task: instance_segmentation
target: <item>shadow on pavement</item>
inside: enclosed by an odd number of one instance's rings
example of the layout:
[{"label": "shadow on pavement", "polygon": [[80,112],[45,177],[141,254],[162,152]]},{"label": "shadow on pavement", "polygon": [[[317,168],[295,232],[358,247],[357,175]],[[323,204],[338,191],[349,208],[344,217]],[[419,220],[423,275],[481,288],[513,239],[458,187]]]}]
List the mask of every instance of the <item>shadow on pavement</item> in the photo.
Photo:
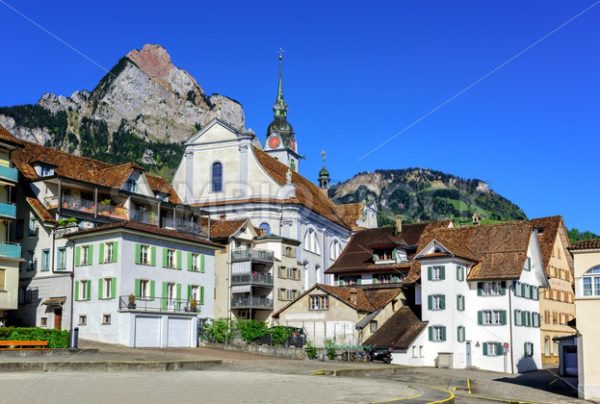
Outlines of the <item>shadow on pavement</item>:
[{"label": "shadow on pavement", "polygon": [[552,393],[570,397],[577,397],[577,383],[576,379],[568,378],[567,379],[563,378],[558,375],[557,369],[553,368],[551,369],[537,370],[521,374],[517,376],[505,377],[494,379],[496,381],[528,387],[541,390]]}]

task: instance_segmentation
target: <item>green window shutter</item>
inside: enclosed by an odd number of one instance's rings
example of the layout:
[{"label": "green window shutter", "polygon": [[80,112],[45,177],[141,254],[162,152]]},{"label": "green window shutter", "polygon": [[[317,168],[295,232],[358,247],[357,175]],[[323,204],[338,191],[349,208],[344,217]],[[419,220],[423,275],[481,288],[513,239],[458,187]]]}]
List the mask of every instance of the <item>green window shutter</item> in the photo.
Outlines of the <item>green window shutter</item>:
[{"label": "green window shutter", "polygon": [[200,254],[200,271],[201,273],[205,273],[205,256],[204,254]]},{"label": "green window shutter", "polygon": [[141,265],[141,245],[136,243],[135,246],[135,263],[139,265],[140,263]]},{"label": "green window shutter", "polygon": [[118,260],[118,248],[119,244],[118,241],[114,241],[113,244],[113,261],[111,262],[116,263]]},{"label": "green window shutter", "polygon": [[430,326],[428,329],[429,339],[429,341],[433,341],[433,327]]},{"label": "green window shutter", "polygon": [[484,356],[488,356],[488,343],[484,343],[482,344],[483,346],[483,354]]},{"label": "green window shutter", "polygon": [[519,326],[518,320],[517,320],[520,314],[519,315],[519,310],[515,309],[514,312],[513,317],[514,315],[514,324],[515,326]]},{"label": "green window shutter", "polygon": [[79,291],[80,283],[79,281],[75,281],[74,283],[74,287],[75,291],[74,290],[75,300],[80,300],[80,296]]},{"label": "green window shutter", "polygon": [[150,297],[153,301],[155,297],[155,282],[156,281],[152,280],[150,282]]},{"label": "green window shutter", "polygon": [[515,288],[514,292],[515,296],[519,297],[521,296],[521,292],[520,283],[518,282],[515,284]]},{"label": "green window shutter", "polygon": [[445,266],[441,266],[440,269],[440,280],[445,280]]},{"label": "green window shutter", "polygon": [[477,316],[478,320],[476,321],[478,321],[478,325],[483,325],[483,313],[482,311],[478,311]]},{"label": "green window shutter", "polygon": [[431,281],[433,276],[432,275],[432,271],[433,273],[432,267],[428,267],[428,280]]},{"label": "green window shutter", "polygon": [[460,305],[461,305],[460,303],[461,297],[462,296],[458,295],[456,297],[456,306],[459,311],[462,311]]},{"label": "green window shutter", "polygon": [[93,263],[93,252],[94,250],[93,245],[89,245],[88,248],[88,262],[86,262],[86,265],[92,265]]},{"label": "green window shutter", "polygon": [[200,304],[203,305],[204,303],[204,286],[201,286],[200,289]]},{"label": "green window shutter", "polygon": [[191,293],[192,285],[188,285],[187,288],[187,300],[189,301],[191,298]]},{"label": "green window shutter", "polygon": [[507,319],[506,311],[504,310],[503,309],[500,313],[500,321],[502,325],[506,325]]},{"label": "green window shutter", "polygon": [[91,300],[91,286],[92,282],[91,279],[86,283],[87,287],[87,300]]},{"label": "green window shutter", "polygon": [[477,285],[477,294],[478,296],[482,296],[483,292],[483,284],[482,282],[478,282]]},{"label": "green window shutter", "polygon": [[76,266],[80,266],[81,264],[80,260],[81,254],[81,247],[79,246],[78,245],[75,249],[75,264]]},{"label": "green window shutter", "polygon": [[446,341],[446,328],[447,327],[443,326],[441,328],[441,339],[442,341]]},{"label": "green window shutter", "polygon": [[445,310],[446,306],[445,295],[440,295],[440,306],[441,310]]},{"label": "green window shutter", "polygon": [[430,295],[428,297],[428,309],[431,310],[433,309],[433,297],[434,296]]},{"label": "green window shutter", "polygon": [[167,267],[167,253],[168,249],[166,248],[162,248],[162,267],[165,268]]},{"label": "green window shutter", "polygon": [[500,295],[505,295],[506,293],[506,283],[507,282],[503,281],[500,284]]},{"label": "green window shutter", "polygon": [[192,264],[193,254],[190,252],[188,252],[187,255],[187,264],[186,266],[188,271],[191,271],[192,269]]},{"label": "green window shutter", "polygon": [[496,353],[498,356],[503,355],[504,351],[503,350],[503,345],[500,343],[496,343]]},{"label": "green window shutter", "polygon": [[112,278],[111,286],[111,290],[110,294],[111,298],[113,298],[117,297],[116,291],[117,289],[117,278],[115,277]]},{"label": "green window shutter", "polygon": [[136,279],[135,282],[135,296],[139,298],[140,296],[141,298],[141,281],[138,279]]},{"label": "green window shutter", "polygon": [[162,286],[161,305],[161,309],[166,311],[168,302],[167,301],[167,293],[168,283],[163,281]]},{"label": "green window shutter", "polygon": [[181,299],[182,297],[182,293],[181,295],[182,289],[182,285],[178,283],[177,285],[176,283],[176,287],[177,299]]},{"label": "green window shutter", "polygon": [[151,246],[150,248],[151,256],[151,263],[150,261],[151,266],[155,266],[156,264],[156,248],[155,246]]},{"label": "green window shutter", "polygon": [[98,281],[98,299],[101,299],[103,295],[103,280],[101,277]]},{"label": "green window shutter", "polygon": [[182,268],[182,251],[178,250],[177,249],[176,256],[176,266],[178,270],[181,270]]},{"label": "green window shutter", "polygon": [[99,264],[101,264],[105,263],[104,258],[104,243],[100,243],[99,248],[99,261],[98,259]]}]

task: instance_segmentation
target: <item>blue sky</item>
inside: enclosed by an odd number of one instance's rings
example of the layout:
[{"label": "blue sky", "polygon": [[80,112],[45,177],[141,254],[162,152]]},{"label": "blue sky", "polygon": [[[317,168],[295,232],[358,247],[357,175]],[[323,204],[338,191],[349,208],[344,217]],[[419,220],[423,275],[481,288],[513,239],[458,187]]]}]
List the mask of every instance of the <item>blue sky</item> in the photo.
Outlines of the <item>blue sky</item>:
[{"label": "blue sky", "polygon": [[[600,3],[562,27],[565,23],[596,2],[592,0],[550,1],[306,1],[298,2],[238,1],[109,1],[95,2],[0,0],[0,35],[3,39],[0,81],[0,105],[34,103],[45,91],[68,95],[79,89],[92,89],[105,72],[97,64],[109,69],[128,51],[152,42],[166,46],[175,64],[191,72],[208,93],[219,92],[240,101],[245,107],[247,123],[263,140],[276,90],[276,49],[285,48],[284,84],[290,119],[296,130],[300,152],[308,157],[301,165],[302,174],[314,180],[320,167],[320,150],[328,151],[328,165],[334,180],[344,180],[356,173],[381,168],[427,167],[489,182],[492,188],[521,206],[530,217],[563,214],[568,226],[600,232],[598,159],[600,127]],[[6,6],[10,5],[94,61],[93,63]],[[414,125],[365,158],[360,157],[416,121]],[[552,32],[532,48],[527,48]],[[474,83],[466,92],[452,98]]]}]

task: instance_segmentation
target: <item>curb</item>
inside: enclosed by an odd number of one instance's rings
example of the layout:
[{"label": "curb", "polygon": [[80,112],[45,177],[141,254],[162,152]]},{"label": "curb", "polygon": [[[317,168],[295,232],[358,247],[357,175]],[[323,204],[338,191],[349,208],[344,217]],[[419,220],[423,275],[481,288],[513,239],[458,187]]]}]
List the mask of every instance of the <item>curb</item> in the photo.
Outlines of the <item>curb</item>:
[{"label": "curb", "polygon": [[169,371],[196,370],[204,370],[222,364],[222,360],[207,360],[203,361],[88,361],[86,362],[82,361],[62,362],[58,361],[50,362],[8,362],[0,363],[0,373],[5,372],[69,372],[74,371],[78,372],[85,371],[99,372],[106,371],[129,371],[133,372],[142,371],[160,372]]}]

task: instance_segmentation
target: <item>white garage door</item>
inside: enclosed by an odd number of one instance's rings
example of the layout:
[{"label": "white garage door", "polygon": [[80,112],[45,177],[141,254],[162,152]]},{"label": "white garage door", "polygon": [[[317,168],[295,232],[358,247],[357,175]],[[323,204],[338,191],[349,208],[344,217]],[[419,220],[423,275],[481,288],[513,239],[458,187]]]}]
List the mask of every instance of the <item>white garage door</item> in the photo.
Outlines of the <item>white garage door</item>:
[{"label": "white garage door", "polygon": [[135,347],[160,347],[161,325],[161,317],[136,316],[135,321]]},{"label": "white garage door", "polygon": [[187,318],[168,318],[168,347],[190,347],[191,345],[192,323],[191,319]]}]

